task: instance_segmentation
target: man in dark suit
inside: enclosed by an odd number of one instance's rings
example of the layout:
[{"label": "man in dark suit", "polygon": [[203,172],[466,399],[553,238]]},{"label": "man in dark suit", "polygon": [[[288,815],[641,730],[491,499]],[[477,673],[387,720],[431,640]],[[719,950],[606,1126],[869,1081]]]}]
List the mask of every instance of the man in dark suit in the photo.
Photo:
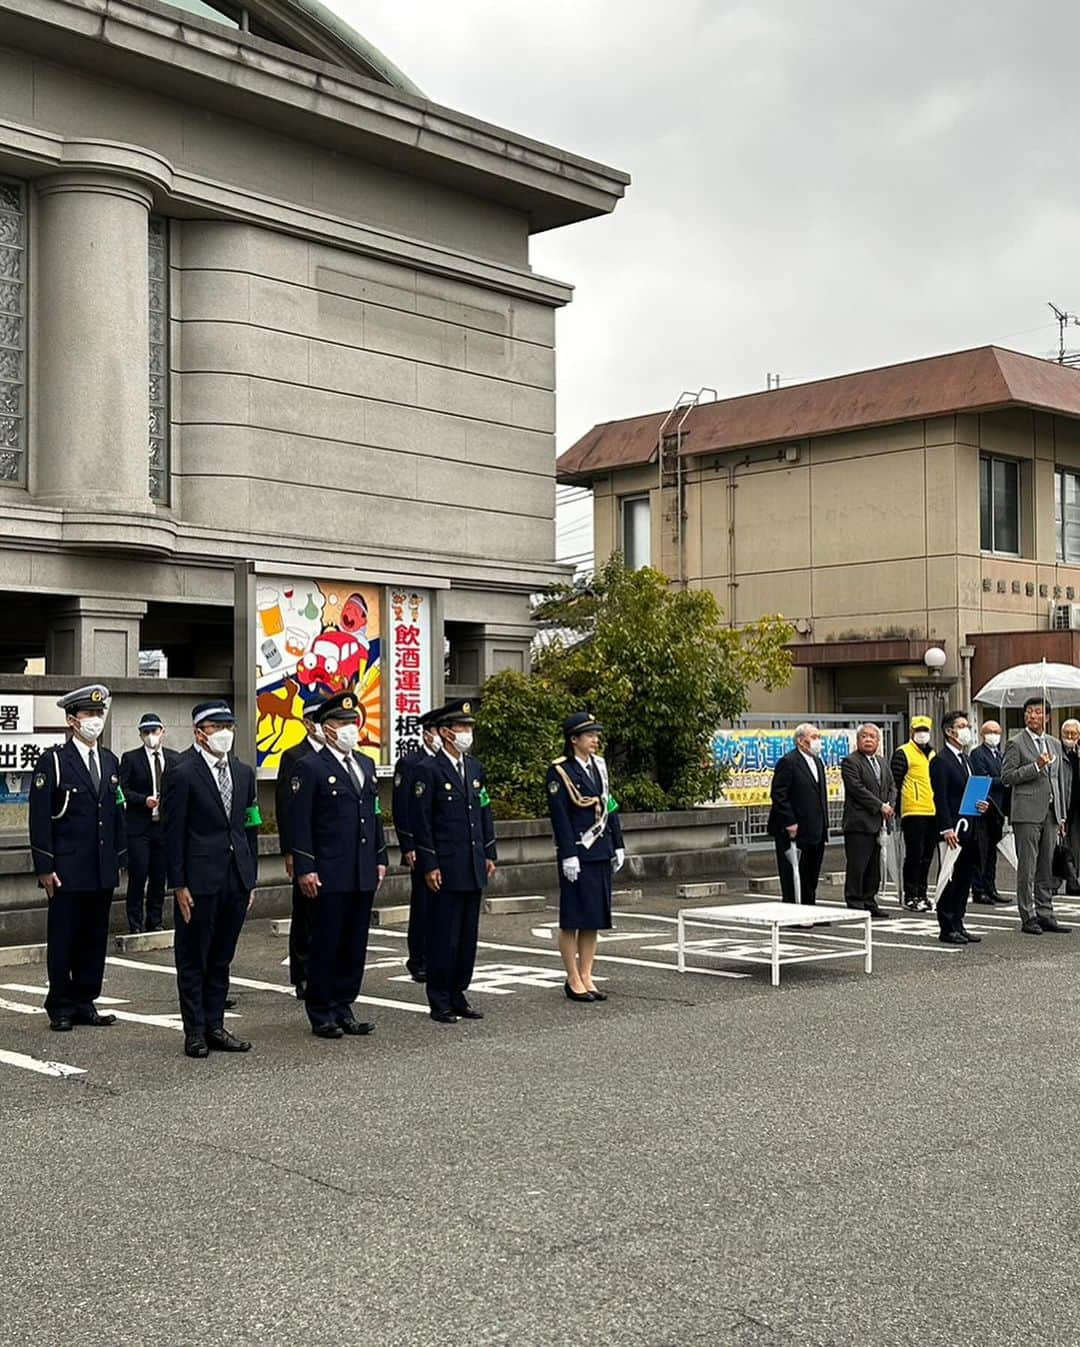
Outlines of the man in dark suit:
[{"label": "man in dark suit", "polygon": [[978,855],[971,882],[973,902],[990,905],[1008,905],[1008,900],[998,894],[996,883],[997,851],[1009,813],[1010,791],[1001,781],[1003,755],[1000,748],[1002,733],[1000,723],[988,719],[980,728],[981,744],[970,753],[970,766],[975,775],[990,777],[992,781],[989,798],[990,807],[983,816],[982,824],[977,833]]},{"label": "man in dark suit", "polygon": [[846,860],[845,900],[848,907],[869,911],[874,918],[885,918],[889,916],[877,903],[877,893],[880,887],[880,836],[883,828],[891,832],[895,810],[896,788],[891,772],[879,754],[881,736],[877,725],[866,724],[857,728],[856,751],[846,757],[840,765],[845,797],[842,821]]},{"label": "man in dark suit", "polygon": [[968,782],[974,774],[966,752],[973,738],[966,714],[954,710],[944,716],[941,723],[945,745],[929,764],[936,814],[936,828],[949,850],[959,850],[951,875],[937,902],[936,910],[939,922],[939,939],[942,943],[961,945],[980,942],[981,938],[965,928],[964,919],[971,880],[979,855],[978,837],[982,826],[982,816],[990,809],[988,800],[981,801],[977,807],[979,815],[961,816],[961,805]]},{"label": "man in dark suit", "polygon": [[415,982],[426,982],[426,949],[428,894],[423,868],[417,864],[414,833],[410,815],[412,792],[413,768],[435,756],[440,750],[440,738],[429,711],[419,719],[422,735],[422,745],[415,751],[401,756],[395,765],[392,800],[393,820],[401,852],[401,862],[410,872],[410,910],[407,939],[408,957],[405,965]]},{"label": "man in dark suit", "polygon": [[493,820],[482,764],[468,753],[472,746],[475,702],[460,700],[448,703],[433,716],[441,738],[440,753],[414,768],[412,820],[418,861],[424,871],[429,892],[427,993],[432,1020],[443,1025],[484,1017],[465,998],[474,968],[482,892],[495,872],[497,855]]},{"label": "man in dark suit", "polygon": [[359,742],[361,706],[354,691],[345,691],[328,698],[311,713],[325,735],[325,748],[298,761],[288,787],[293,796],[290,814],[294,870],[303,900],[308,903],[310,937],[306,1007],[313,1034],[326,1040],[370,1034],[375,1025],[354,1019],[353,1005],[362,985],[374,895],[386,874],[387,859],[375,767],[369,756],[355,752]]},{"label": "man in dark suit", "polygon": [[245,1053],[252,1045],[223,1028],[230,967],[242,926],[253,899],[257,875],[259,813],[255,773],[251,767],[230,756],[233,746],[235,717],[227,702],[220,699],[196,705],[192,713],[194,743],[165,774],[162,802],[168,881],[173,890],[176,913],[174,947],[179,997],[185,1033],[185,1054],[204,1059],[210,1050]]},{"label": "man in dark suit", "polygon": [[289,956],[290,978],[298,999],[303,1000],[306,992],[308,953],[310,939],[309,922],[309,904],[300,891],[295,874],[290,818],[291,796],[290,784],[298,761],[321,750],[325,742],[322,729],[312,714],[322,701],[322,697],[312,696],[304,704],[303,722],[306,738],[281,753],[275,787],[275,813],[280,845],[286,874],[292,883],[292,899],[289,938]]},{"label": "man in dark suit", "polygon": [[30,842],[36,877],[48,900],[46,953],[49,988],[44,1004],[52,1030],[66,1032],[81,1024],[104,1028],[115,1023],[116,1015],[99,1013],[93,1003],[102,991],[111,902],[126,855],[125,821],[117,758],[97,742],[105,726],[110,697],[109,688],[96,684],[77,689],[56,702],[65,712],[70,737],[64,745],[45,751],[36,764],[29,799]]},{"label": "man in dark suit", "polygon": [[1065,841],[1069,856],[1069,864],[1065,884],[1065,894],[1073,896],[1080,894],[1080,721],[1071,718],[1062,722],[1060,729],[1060,739],[1062,747],[1062,774],[1065,796],[1067,800]]},{"label": "man in dark suit", "polygon": [[120,785],[125,799],[128,842],[128,880],[126,905],[129,933],[161,930],[165,885],[165,857],[160,805],[164,773],[174,765],[179,755],[175,751],[163,748],[165,726],[156,713],[149,712],[141,717],[137,728],[142,740],[142,747],[125,752],[120,760]]},{"label": "man in dark suit", "polygon": [[803,722],[794,730],[795,748],[780,759],[774,770],[771,786],[771,806],[766,829],[774,837],[783,901],[796,901],[793,869],[789,857],[789,849],[794,841],[799,857],[800,895],[802,904],[815,904],[818,879],[828,836],[828,811],[825,769],[821,759],[822,743],[819,728],[812,724]]}]

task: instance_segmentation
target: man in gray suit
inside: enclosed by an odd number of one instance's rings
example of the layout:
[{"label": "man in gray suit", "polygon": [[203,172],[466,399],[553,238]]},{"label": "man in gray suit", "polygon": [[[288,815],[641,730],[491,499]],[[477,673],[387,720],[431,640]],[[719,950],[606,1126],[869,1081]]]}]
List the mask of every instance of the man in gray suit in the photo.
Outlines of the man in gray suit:
[{"label": "man in gray suit", "polygon": [[884,918],[890,915],[878,906],[876,895],[880,886],[880,852],[879,837],[883,827],[891,831],[895,809],[896,789],[892,773],[879,755],[880,731],[876,725],[864,724],[857,729],[856,750],[841,762],[841,772],[844,789],[844,805],[842,823],[846,857],[845,900],[848,907],[868,911],[874,918]]},{"label": "man in gray suit", "polygon": [[1052,903],[1052,865],[1055,845],[1064,832],[1068,811],[1071,782],[1062,769],[1062,746],[1056,738],[1046,732],[1050,708],[1042,697],[1030,697],[1024,704],[1025,728],[1008,744],[1002,761],[1002,784],[1011,790],[1011,818],[1018,856],[1017,893],[1022,932],[1029,934],[1066,933],[1071,929],[1055,920]]}]

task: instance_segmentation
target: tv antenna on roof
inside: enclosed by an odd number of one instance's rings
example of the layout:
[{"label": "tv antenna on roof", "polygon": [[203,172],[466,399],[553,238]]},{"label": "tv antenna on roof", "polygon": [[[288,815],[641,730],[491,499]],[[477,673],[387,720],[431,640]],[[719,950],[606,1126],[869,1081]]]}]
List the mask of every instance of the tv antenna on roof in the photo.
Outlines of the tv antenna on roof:
[{"label": "tv antenna on roof", "polygon": [[1065,331],[1066,327],[1070,325],[1080,326],[1080,318],[1075,314],[1069,313],[1061,309],[1052,302],[1047,303],[1054,313],[1059,327],[1059,346],[1057,360],[1059,364],[1073,363],[1075,357],[1066,352]]}]

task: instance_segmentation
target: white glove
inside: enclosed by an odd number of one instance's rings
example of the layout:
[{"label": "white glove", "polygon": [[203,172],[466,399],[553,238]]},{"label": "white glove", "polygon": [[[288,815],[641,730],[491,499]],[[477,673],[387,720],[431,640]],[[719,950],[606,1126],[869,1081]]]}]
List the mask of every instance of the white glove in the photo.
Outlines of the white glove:
[{"label": "white glove", "polygon": [[625,861],[625,850],[622,848],[616,848],[613,864],[614,872],[617,873],[622,867]]},{"label": "white glove", "polygon": [[579,858],[575,856],[562,860],[562,870],[563,874],[568,881],[572,883],[577,881],[580,875],[581,867],[581,863]]}]

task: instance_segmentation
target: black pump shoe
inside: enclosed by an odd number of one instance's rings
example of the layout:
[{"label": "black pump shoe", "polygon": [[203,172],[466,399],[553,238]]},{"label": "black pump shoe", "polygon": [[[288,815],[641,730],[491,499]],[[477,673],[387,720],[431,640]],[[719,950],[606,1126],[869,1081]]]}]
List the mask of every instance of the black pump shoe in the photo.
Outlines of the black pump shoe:
[{"label": "black pump shoe", "polygon": [[564,984],[564,993],[568,999],[577,1002],[592,1002],[597,999],[592,993],[587,991],[580,993],[571,990],[568,980]]}]

